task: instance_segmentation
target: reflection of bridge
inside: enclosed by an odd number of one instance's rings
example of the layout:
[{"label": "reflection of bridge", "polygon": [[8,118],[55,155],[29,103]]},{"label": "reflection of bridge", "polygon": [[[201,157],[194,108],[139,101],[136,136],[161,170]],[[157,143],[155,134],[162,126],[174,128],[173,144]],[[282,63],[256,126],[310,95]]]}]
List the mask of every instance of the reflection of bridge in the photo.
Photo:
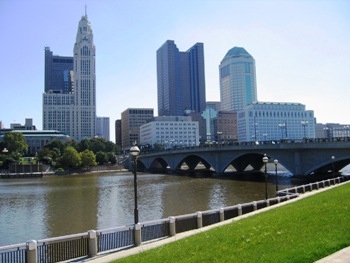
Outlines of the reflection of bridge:
[{"label": "reflection of bridge", "polygon": [[[174,150],[169,150],[160,152],[143,154],[138,157],[138,167],[145,170],[181,171],[183,166],[187,165],[189,172],[198,169],[198,164],[202,164],[207,170],[211,170],[219,174],[227,172],[227,168],[234,168],[237,172],[241,172],[251,170],[259,170],[263,167],[263,163],[262,159],[265,153],[269,158],[272,163],[274,159],[278,159],[279,163],[294,175],[308,175],[313,173],[317,174],[335,172],[339,171],[350,163],[350,140],[345,141],[294,143],[268,143],[257,145],[253,144],[247,145],[218,145],[210,147],[201,147],[185,148]],[[330,157],[335,156],[334,160]]]}]

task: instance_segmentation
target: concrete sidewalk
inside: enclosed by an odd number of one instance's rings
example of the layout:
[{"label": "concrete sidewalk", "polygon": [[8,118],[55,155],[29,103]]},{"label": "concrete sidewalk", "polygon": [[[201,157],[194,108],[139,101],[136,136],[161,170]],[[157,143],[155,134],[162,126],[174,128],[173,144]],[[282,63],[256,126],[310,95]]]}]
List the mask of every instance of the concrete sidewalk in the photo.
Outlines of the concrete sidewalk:
[{"label": "concrete sidewalk", "polygon": [[350,261],[350,247],[347,247],[333,254],[315,262],[316,263],[349,263]]},{"label": "concrete sidewalk", "polygon": [[[350,181],[336,185],[333,185],[322,189],[316,190],[302,194],[298,197],[284,202],[249,213],[238,217],[201,228],[177,234],[172,237],[168,237],[146,243],[142,243],[142,245],[136,247],[134,246],[107,252],[106,253],[102,253],[92,258],[85,258],[81,260],[68,261],[71,262],[77,262],[100,263],[106,263],[125,257],[143,252],[184,238],[200,233],[204,232],[208,230],[234,222],[269,210],[277,208],[284,205],[292,203],[315,194],[335,188],[346,183],[350,183]],[[350,263],[350,247],[343,249],[316,262],[317,263]]]}]

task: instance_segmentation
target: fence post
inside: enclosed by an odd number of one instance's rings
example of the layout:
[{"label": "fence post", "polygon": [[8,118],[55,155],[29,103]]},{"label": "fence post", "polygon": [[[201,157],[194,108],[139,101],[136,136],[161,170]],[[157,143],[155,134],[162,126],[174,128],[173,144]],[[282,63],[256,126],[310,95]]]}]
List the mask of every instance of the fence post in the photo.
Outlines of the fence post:
[{"label": "fence post", "polygon": [[171,216],[170,218],[169,216],[169,224],[170,236],[175,236],[176,234],[176,230],[175,217]]},{"label": "fence post", "polygon": [[135,245],[138,246],[141,244],[141,225],[142,224],[138,223],[136,225],[135,223],[134,229],[134,233]]},{"label": "fence post", "polygon": [[225,220],[224,217],[224,208],[220,208],[219,212],[220,220],[220,221],[224,221]]},{"label": "fence post", "polygon": [[97,234],[95,230],[89,230],[88,233],[88,249],[89,247],[88,253],[89,257],[93,257],[97,255],[98,250],[97,239]]},{"label": "fence post", "polygon": [[197,212],[197,228],[201,228],[203,226],[202,213],[203,212]]},{"label": "fence post", "polygon": [[37,242],[34,240],[30,240],[26,242],[26,262],[29,263],[37,263],[37,257],[38,259],[37,252]]},{"label": "fence post", "polygon": [[253,201],[253,210],[256,211],[257,209],[257,202],[255,201]]},{"label": "fence post", "polygon": [[241,216],[242,214],[242,207],[240,203],[237,207],[238,207],[238,216]]}]

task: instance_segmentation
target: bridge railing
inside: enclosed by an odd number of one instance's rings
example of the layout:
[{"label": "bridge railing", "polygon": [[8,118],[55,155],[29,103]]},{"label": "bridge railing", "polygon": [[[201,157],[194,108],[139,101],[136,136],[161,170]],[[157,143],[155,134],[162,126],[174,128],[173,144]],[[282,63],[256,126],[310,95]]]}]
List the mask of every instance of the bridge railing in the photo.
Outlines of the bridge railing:
[{"label": "bridge railing", "polygon": [[204,211],[157,220],[139,223],[135,225],[125,226],[100,230],[91,230],[85,233],[71,235],[39,240],[38,241],[32,240],[25,243],[0,247],[0,263],[48,263],[69,260],[79,258],[93,257],[108,251],[113,252],[154,240],[170,237],[182,232],[197,229],[240,216],[270,206],[298,197],[299,194],[341,183],[350,179],[349,177],[340,177],[336,178],[294,187],[281,190],[276,193],[276,197],[265,200],[256,201],[217,209]]},{"label": "bridge railing", "polygon": [[220,148],[224,147],[247,146],[251,146],[271,144],[293,144],[298,143],[313,144],[336,143],[350,142],[350,137],[331,137],[329,138],[305,138],[291,139],[269,140],[252,141],[242,142],[226,142],[206,144],[195,146],[178,146],[159,148],[145,148],[141,147],[141,151],[140,154],[149,154],[162,152],[175,151],[195,149],[208,148]]}]

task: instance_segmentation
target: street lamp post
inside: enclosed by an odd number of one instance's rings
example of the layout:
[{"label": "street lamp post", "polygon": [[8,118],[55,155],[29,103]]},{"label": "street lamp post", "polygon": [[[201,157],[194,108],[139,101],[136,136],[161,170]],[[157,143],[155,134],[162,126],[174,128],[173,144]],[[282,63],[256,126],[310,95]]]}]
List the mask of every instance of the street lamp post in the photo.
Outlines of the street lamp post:
[{"label": "street lamp post", "polygon": [[254,140],[257,141],[257,127],[258,123],[256,122],[255,121],[255,117],[254,119]]},{"label": "street lamp post", "polygon": [[301,121],[301,125],[303,126],[304,132],[304,139],[306,139],[306,126],[308,125],[308,121]]},{"label": "street lamp post", "polygon": [[276,194],[278,191],[278,178],[277,171],[278,161],[276,158],[274,161],[275,166],[275,170],[276,182]]},{"label": "street lamp post", "polygon": [[332,175],[333,179],[335,176],[334,175],[335,173],[334,168],[335,170],[334,165],[335,156],[331,156],[332,162]]},{"label": "street lamp post", "polygon": [[285,127],[285,123],[278,124],[279,128],[280,126],[281,132],[281,140],[283,140],[283,130]]},{"label": "street lamp post", "polygon": [[265,167],[264,171],[265,181],[265,198],[267,201],[268,197],[267,184],[267,177],[268,177],[267,173],[267,169],[268,157],[265,155],[267,154],[265,154],[262,160],[263,160],[263,162]]},{"label": "street lamp post", "polygon": [[132,155],[133,163],[134,184],[134,200],[135,204],[134,213],[134,221],[135,225],[139,222],[138,213],[137,193],[137,158],[140,152],[140,149],[135,145],[130,148],[130,154]]},{"label": "street lamp post", "polygon": [[217,131],[218,141],[219,147],[221,142],[222,141],[220,141],[222,133],[222,131]]}]

